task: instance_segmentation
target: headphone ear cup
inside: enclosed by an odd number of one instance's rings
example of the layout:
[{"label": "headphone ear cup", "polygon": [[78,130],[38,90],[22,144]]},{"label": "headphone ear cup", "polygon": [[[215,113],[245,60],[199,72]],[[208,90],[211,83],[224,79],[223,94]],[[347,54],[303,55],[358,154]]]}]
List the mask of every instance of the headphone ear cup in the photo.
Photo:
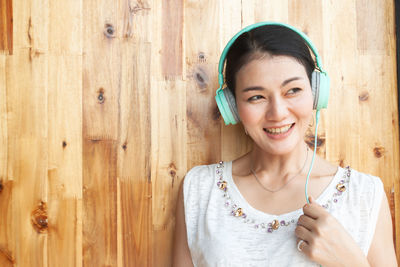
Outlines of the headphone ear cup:
[{"label": "headphone ear cup", "polygon": [[319,89],[319,72],[313,71],[312,73],[311,86],[313,98],[313,107],[314,111],[316,109],[318,105]]},{"label": "headphone ear cup", "polygon": [[318,110],[322,109],[327,108],[328,100],[329,100],[330,80],[328,75],[324,72],[313,71],[312,75],[311,84],[312,93],[314,98],[313,105],[313,109]]},{"label": "headphone ear cup", "polygon": [[231,92],[228,88],[224,88],[223,90],[219,89],[216,94],[216,99],[217,105],[226,125],[238,123],[240,120],[237,109],[236,102],[235,98]]},{"label": "headphone ear cup", "polygon": [[240,119],[237,108],[236,100],[233,94],[230,89],[226,87],[223,91],[225,96],[227,100],[228,105],[231,112],[235,121],[234,125],[235,124],[240,121]]}]

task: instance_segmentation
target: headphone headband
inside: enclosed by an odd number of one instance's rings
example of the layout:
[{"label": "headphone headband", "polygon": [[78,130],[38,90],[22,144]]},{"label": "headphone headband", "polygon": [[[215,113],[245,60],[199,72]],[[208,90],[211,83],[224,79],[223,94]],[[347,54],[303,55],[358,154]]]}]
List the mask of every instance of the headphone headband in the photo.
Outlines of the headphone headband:
[{"label": "headphone headband", "polygon": [[321,61],[317,50],[310,39],[301,31],[290,25],[284,23],[280,23],[276,22],[267,21],[265,22],[261,22],[250,25],[244,28],[232,37],[225,47],[221,55],[218,68],[218,73],[219,71],[218,77],[219,87],[221,90],[224,82],[223,75],[223,69],[227,54],[229,50],[232,45],[240,35],[244,33],[252,30],[252,29],[267,25],[271,25],[282,26],[288,28],[292,30],[301,36],[306,42],[309,47],[312,51],[315,56],[317,66],[321,72],[325,72],[323,70]]}]

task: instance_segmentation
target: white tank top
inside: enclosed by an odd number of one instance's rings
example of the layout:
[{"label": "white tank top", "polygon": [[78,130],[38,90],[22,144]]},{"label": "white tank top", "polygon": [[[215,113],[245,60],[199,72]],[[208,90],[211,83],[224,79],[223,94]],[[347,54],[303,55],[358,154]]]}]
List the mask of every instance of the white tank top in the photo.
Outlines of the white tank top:
[{"label": "white tank top", "polygon": [[[209,165],[196,166],[187,173],[184,182],[184,202],[185,218],[188,244],[194,266],[294,266],[319,266],[297,250],[296,237],[294,232],[298,218],[303,214],[302,209],[279,215],[267,214],[252,207],[243,197],[234,183],[232,176],[232,161]],[[357,243],[366,256],[372,240],[384,191],[380,178],[351,169],[338,167],[338,171],[330,183],[316,201],[334,216],[344,227]]]}]

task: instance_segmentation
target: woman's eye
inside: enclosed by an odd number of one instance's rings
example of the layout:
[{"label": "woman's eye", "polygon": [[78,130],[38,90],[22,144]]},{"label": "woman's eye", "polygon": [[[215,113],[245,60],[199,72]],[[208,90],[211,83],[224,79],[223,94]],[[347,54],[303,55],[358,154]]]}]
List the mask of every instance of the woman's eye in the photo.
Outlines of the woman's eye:
[{"label": "woman's eye", "polygon": [[301,90],[300,88],[293,88],[291,89],[286,93],[290,94],[294,94],[298,92],[298,91],[302,91]]},{"label": "woman's eye", "polygon": [[254,96],[253,96],[248,99],[248,101],[254,101],[262,98],[262,96],[258,95]]}]

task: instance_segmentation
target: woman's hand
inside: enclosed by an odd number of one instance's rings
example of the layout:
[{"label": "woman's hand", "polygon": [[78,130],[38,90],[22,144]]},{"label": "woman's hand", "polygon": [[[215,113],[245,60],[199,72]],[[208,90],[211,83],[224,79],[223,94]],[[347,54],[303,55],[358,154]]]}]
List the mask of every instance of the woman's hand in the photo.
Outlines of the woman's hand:
[{"label": "woman's hand", "polygon": [[298,225],[295,230],[295,234],[297,238],[297,245],[301,240],[305,241],[300,244],[301,251],[311,260],[320,264],[325,267],[332,266],[369,266],[367,259],[357,244],[338,220],[321,206],[311,197],[309,197],[310,204],[306,204],[303,208],[304,215],[299,216]]}]

